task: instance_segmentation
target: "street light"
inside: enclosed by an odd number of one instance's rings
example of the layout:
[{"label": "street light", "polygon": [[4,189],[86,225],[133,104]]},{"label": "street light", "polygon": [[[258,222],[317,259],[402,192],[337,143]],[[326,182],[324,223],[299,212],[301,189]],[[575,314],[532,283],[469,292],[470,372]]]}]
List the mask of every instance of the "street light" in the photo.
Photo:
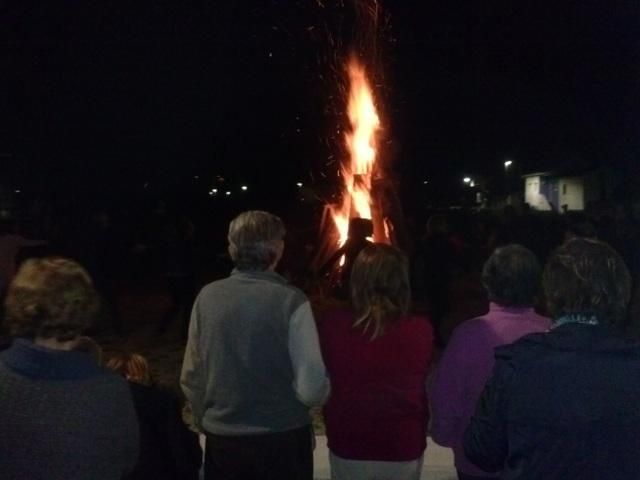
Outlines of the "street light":
[{"label": "street light", "polygon": [[508,160],[504,162],[504,166],[506,170],[507,169],[511,166],[513,162],[510,160]]},{"label": "street light", "polygon": [[464,177],[463,180],[464,183],[468,184],[472,182],[472,179],[469,177]]}]

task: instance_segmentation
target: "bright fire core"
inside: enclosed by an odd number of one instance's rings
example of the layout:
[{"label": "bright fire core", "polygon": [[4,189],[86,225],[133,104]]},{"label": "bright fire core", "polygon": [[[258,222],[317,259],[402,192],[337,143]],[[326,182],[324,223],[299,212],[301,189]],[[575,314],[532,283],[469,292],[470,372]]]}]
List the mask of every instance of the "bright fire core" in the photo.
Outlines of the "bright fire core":
[{"label": "bright fire core", "polygon": [[343,245],[347,238],[349,219],[355,217],[371,219],[371,197],[372,177],[377,154],[377,133],[380,128],[380,120],[374,102],[372,90],[367,79],[365,69],[355,58],[351,58],[347,66],[349,82],[348,112],[351,128],[345,137],[350,159],[342,164],[341,172],[344,183],[342,205],[332,209],[332,216],[340,236],[339,245]]}]

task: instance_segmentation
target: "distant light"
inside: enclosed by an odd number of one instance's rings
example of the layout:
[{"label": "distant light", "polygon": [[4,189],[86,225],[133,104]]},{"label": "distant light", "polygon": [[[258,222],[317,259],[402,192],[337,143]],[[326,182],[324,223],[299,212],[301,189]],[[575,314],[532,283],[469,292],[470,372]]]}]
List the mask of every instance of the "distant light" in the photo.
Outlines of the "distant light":
[{"label": "distant light", "polygon": [[16,189],[14,192],[17,194],[20,194],[21,192],[21,190],[20,189]]},{"label": "distant light", "polygon": [[297,182],[296,184],[299,188],[303,186],[303,183],[301,182]]},{"label": "distant light", "polygon": [[504,167],[507,168],[512,165],[513,162],[510,160],[504,162]]},{"label": "distant light", "polygon": [[241,190],[246,191],[247,191],[248,187],[244,185],[242,187],[241,185]]},{"label": "distant light", "polygon": [[472,179],[469,185],[471,186],[469,187],[474,187],[475,185],[475,183]]},{"label": "distant light", "polygon": [[423,184],[427,185],[425,184],[428,184],[428,180],[424,180],[423,183]]},{"label": "distant light", "polygon": [[218,193],[218,189],[216,188],[214,188],[210,191],[214,194]]},{"label": "distant light", "polygon": [[199,176],[197,175],[196,174],[193,178],[197,180],[198,178],[199,180]]},{"label": "distant light", "polygon": [[226,195],[229,196],[231,195],[231,191],[226,191]]},{"label": "distant light", "polygon": [[464,183],[471,183],[472,181],[473,180],[469,177],[464,177],[463,180]]}]

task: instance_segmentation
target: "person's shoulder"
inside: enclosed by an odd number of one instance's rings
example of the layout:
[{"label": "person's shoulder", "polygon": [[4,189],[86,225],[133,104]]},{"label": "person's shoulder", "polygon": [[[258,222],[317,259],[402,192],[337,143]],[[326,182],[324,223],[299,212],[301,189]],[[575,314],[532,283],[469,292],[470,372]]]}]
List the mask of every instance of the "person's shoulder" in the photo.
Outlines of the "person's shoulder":
[{"label": "person's shoulder", "polygon": [[406,317],[400,322],[397,324],[400,329],[403,336],[410,339],[410,342],[429,347],[433,345],[434,341],[434,332],[432,324],[428,316],[417,314],[411,314]]},{"label": "person's shoulder", "polygon": [[463,361],[467,364],[473,364],[489,355],[493,355],[492,350],[495,343],[494,334],[489,320],[485,315],[468,319],[464,321],[454,328],[445,348],[445,357],[451,359],[457,359],[457,361]]},{"label": "person's shoulder", "polygon": [[103,367],[98,367],[95,374],[92,378],[95,383],[100,385],[106,388],[110,388],[118,392],[129,391],[128,383],[125,378]]},{"label": "person's shoulder", "polygon": [[263,288],[279,294],[287,294],[303,301],[308,301],[307,296],[301,289],[290,283],[286,278],[275,272],[235,272],[226,278],[212,283],[212,288],[224,288],[235,284],[238,279],[242,280],[248,278],[257,285]]},{"label": "person's shoulder", "polygon": [[353,311],[348,308],[339,307],[323,311],[323,312],[316,316],[316,323],[321,330],[335,331],[336,327],[344,326],[350,328],[353,323],[355,317]]},{"label": "person's shoulder", "polygon": [[547,348],[548,332],[535,332],[524,335],[513,343],[499,346],[494,349],[496,359],[511,360],[536,356],[543,350]]},{"label": "person's shoulder", "polygon": [[491,319],[486,315],[482,315],[465,320],[455,327],[453,334],[454,337],[463,337],[480,335],[491,331]]},{"label": "person's shoulder", "polygon": [[95,415],[106,415],[108,416],[120,413],[132,407],[132,395],[127,381],[122,377],[105,369],[100,367],[90,376],[79,382],[74,382],[74,389],[81,398],[85,408],[91,411]]},{"label": "person's shoulder", "polygon": [[213,292],[219,289],[223,288],[227,285],[231,283],[231,277],[226,277],[221,279],[215,280],[204,285],[201,289],[199,294],[200,296],[205,295],[210,292]]},{"label": "person's shoulder", "polygon": [[552,324],[553,323],[551,318],[545,316],[538,313],[534,311],[529,317],[530,321],[540,324],[543,327],[550,328]]},{"label": "person's shoulder", "polygon": [[433,329],[430,317],[424,314],[411,314],[403,318],[402,324],[407,328],[416,331],[432,333]]},{"label": "person's shoulder", "polygon": [[276,284],[276,288],[280,288],[294,297],[302,303],[309,301],[307,295],[299,288],[289,283],[284,283],[280,284]]},{"label": "person's shoulder", "polygon": [[218,301],[219,299],[224,297],[228,298],[238,289],[233,277],[229,276],[224,278],[212,281],[204,285],[197,294],[195,301],[196,304],[208,304],[211,302]]}]

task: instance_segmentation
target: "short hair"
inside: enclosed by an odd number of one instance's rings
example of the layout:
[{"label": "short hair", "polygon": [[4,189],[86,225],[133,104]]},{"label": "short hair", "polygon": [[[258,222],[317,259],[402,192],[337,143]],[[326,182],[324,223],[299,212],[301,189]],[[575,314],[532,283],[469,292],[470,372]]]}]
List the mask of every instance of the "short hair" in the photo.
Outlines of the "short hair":
[{"label": "short hair", "polygon": [[496,249],[483,266],[482,275],[482,282],[488,294],[490,300],[505,306],[532,306],[535,302],[535,298],[540,289],[542,268],[533,252],[521,245],[511,244]]},{"label": "short hair", "polygon": [[47,257],[25,261],[10,284],[5,301],[7,327],[13,336],[53,338],[59,341],[68,341],[76,338],[93,324],[99,307],[99,298],[90,276],[80,264],[72,260],[60,257]]},{"label": "short hair", "polygon": [[396,248],[385,244],[375,243],[363,249],[356,258],[353,267],[350,280],[351,300],[356,316],[353,327],[362,327],[365,333],[371,328],[371,340],[383,335],[389,324],[408,312],[411,300],[408,261],[406,255]]},{"label": "short hair", "polygon": [[126,378],[128,381],[145,385],[152,385],[152,378],[150,368],[147,359],[142,355],[135,353],[117,353],[108,360],[106,367]]},{"label": "short hair", "polygon": [[285,228],[281,219],[273,214],[263,211],[247,211],[239,215],[230,223],[228,236],[229,246],[229,253],[238,270],[261,271],[268,269],[277,259],[280,247],[285,235]]},{"label": "short hair", "polygon": [[622,326],[631,294],[631,276],[621,256],[606,243],[592,239],[574,238],[566,242],[555,250],[546,265],[543,275],[543,285],[550,312],[555,320],[564,316],[594,317],[599,323]]}]

